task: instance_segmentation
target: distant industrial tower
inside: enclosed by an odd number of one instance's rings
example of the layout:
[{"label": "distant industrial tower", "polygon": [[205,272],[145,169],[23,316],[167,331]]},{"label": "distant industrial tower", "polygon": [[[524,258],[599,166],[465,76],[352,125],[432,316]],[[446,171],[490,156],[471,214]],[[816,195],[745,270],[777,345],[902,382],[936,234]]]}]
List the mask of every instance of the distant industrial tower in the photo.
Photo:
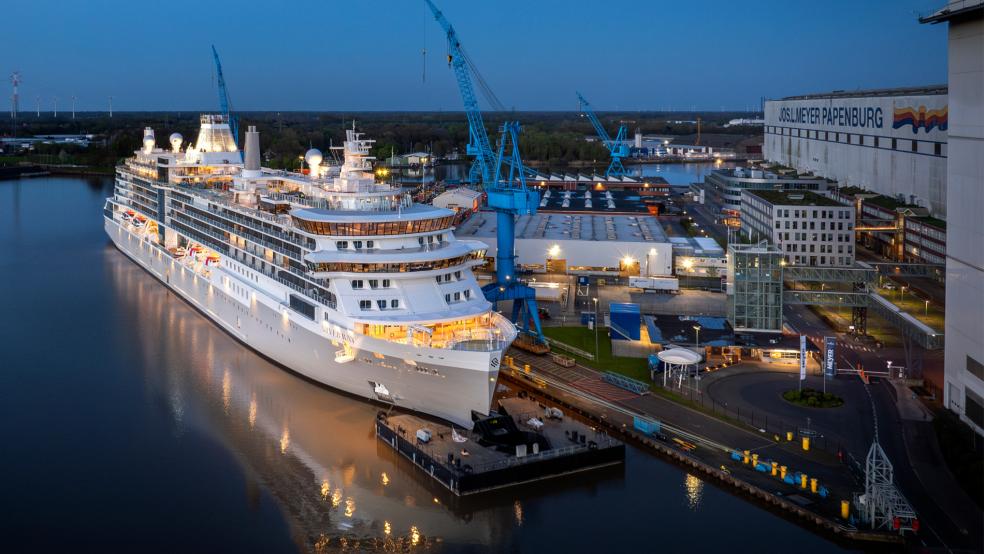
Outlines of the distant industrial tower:
[{"label": "distant industrial tower", "polygon": [[113,108],[112,104],[113,96],[108,96],[109,102],[109,117],[112,118],[113,116]]},{"label": "distant industrial tower", "polygon": [[19,108],[19,94],[18,89],[20,82],[20,73],[16,71],[11,74],[12,89],[11,109],[12,131],[12,135],[16,135],[16,128],[17,130],[16,121]]}]

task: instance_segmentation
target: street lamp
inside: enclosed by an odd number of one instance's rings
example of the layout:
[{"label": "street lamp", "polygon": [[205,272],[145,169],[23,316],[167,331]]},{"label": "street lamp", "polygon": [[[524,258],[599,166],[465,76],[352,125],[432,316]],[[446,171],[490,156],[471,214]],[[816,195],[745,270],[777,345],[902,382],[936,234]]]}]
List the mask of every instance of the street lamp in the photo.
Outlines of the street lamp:
[{"label": "street lamp", "polygon": [[925,302],[925,315],[928,316],[928,310],[929,302],[931,302],[927,299],[923,302]]},{"label": "street lamp", "polygon": [[595,360],[597,364],[600,354],[599,348],[598,329],[598,298],[594,296],[593,300],[594,306],[594,320],[596,349],[595,350]]},{"label": "street lamp", "polygon": [[699,332],[702,328],[698,325],[696,325],[692,327],[695,331],[696,337],[696,347],[699,352]]}]

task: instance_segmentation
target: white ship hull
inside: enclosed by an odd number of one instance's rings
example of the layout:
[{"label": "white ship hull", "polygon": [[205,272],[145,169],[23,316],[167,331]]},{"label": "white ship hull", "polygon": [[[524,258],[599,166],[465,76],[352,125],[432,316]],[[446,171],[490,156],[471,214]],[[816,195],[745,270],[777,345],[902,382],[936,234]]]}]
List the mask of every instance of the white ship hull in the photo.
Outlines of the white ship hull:
[{"label": "white ship hull", "polygon": [[[305,377],[359,397],[393,403],[399,407],[436,416],[461,426],[472,428],[472,411],[488,414],[506,342],[496,349],[479,351],[419,347],[353,334],[312,321],[286,308],[283,300],[255,287],[231,270],[232,260],[225,260],[207,278],[184,266],[161,248],[109,218],[104,218],[106,232],[119,249],[230,334],[264,356]],[[349,344],[347,353],[341,348]]]}]

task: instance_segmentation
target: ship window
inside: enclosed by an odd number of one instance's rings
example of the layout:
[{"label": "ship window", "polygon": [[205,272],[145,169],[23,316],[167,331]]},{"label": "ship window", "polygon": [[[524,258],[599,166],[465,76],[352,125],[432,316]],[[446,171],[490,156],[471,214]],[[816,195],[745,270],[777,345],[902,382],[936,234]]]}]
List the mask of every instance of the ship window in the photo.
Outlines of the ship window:
[{"label": "ship window", "polygon": [[377,300],[377,304],[380,309],[386,309],[387,307],[387,300],[383,299],[381,300]]},{"label": "ship window", "polygon": [[353,289],[363,289],[364,287],[364,282],[361,280],[353,280],[351,283]]},{"label": "ship window", "polygon": [[439,285],[442,281],[442,276],[440,275],[436,275],[438,276],[435,276],[437,283],[439,283]]},{"label": "ship window", "polygon": [[391,281],[388,279],[384,279],[383,278],[382,283],[383,288],[390,288],[391,284]]},{"label": "ship window", "polygon": [[449,294],[445,294],[445,300],[447,303],[451,303],[451,295]]},{"label": "ship window", "polygon": [[374,241],[373,241],[369,240],[371,241],[366,241],[366,247],[369,249],[373,249],[374,247]]},{"label": "ship window", "polygon": [[461,297],[461,293],[459,292],[455,292],[454,295],[454,300],[456,301],[460,301]]},{"label": "ship window", "polygon": [[368,279],[369,286],[372,290],[378,288],[379,283],[378,280],[374,279],[370,279],[369,281]]},{"label": "ship window", "polygon": [[355,241],[353,241],[353,247],[356,249],[361,249],[363,246],[363,241],[357,240]]},{"label": "ship window", "polygon": [[372,304],[370,300],[361,300],[359,303],[360,309],[365,311],[366,310],[371,310],[372,306]]},{"label": "ship window", "polygon": [[399,300],[397,299],[392,299],[390,302],[390,304],[391,308],[395,309],[399,308]]},{"label": "ship window", "polygon": [[339,250],[343,250],[348,248],[348,242],[346,241],[337,241],[336,244],[336,248]]},{"label": "ship window", "polygon": [[463,294],[466,299],[469,299],[471,295],[471,290],[469,289],[467,289],[463,291]]},{"label": "ship window", "polygon": [[454,275],[455,278],[460,280],[461,278],[461,271],[456,271],[455,270]]}]

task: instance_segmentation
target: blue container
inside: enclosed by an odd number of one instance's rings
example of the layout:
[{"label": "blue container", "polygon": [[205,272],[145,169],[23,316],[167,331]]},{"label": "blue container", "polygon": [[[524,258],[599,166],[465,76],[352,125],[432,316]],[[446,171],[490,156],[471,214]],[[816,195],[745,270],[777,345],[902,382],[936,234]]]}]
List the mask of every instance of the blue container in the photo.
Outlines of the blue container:
[{"label": "blue container", "polygon": [[631,340],[638,341],[641,337],[640,326],[641,328],[641,312],[638,304],[630,303],[612,303],[609,307],[610,312],[611,330],[611,336],[612,340]]},{"label": "blue container", "polygon": [[661,427],[660,423],[657,421],[646,419],[634,416],[633,421],[635,429],[647,435],[652,435],[660,433]]}]

